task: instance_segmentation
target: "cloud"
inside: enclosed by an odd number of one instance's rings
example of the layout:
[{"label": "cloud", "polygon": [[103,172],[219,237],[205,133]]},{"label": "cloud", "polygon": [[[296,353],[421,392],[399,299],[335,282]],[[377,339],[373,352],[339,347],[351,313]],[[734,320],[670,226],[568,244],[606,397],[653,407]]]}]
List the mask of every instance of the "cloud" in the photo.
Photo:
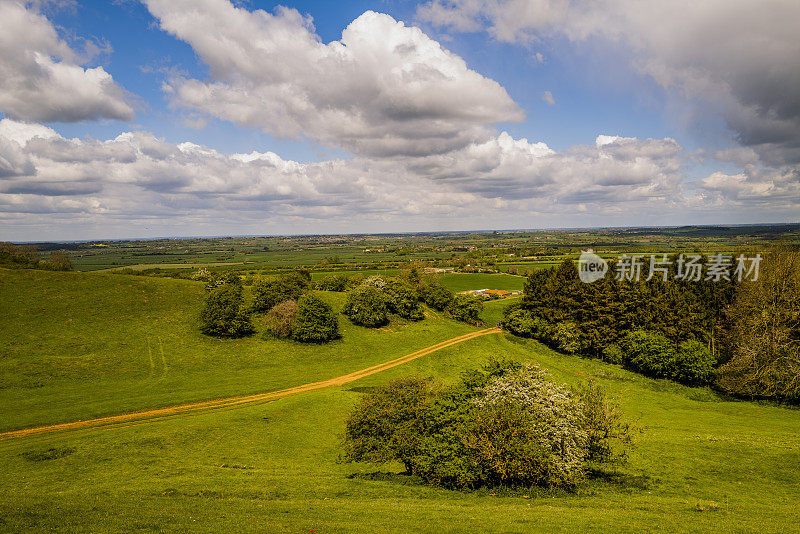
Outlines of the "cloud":
[{"label": "cloud", "polygon": [[621,44],[633,54],[634,67],[666,88],[689,99],[701,99],[698,111],[720,113],[741,144],[755,149],[767,164],[778,166],[789,163],[800,163],[800,42],[797,38],[796,22],[800,17],[800,3],[780,0],[708,0],[693,3],[665,2],[658,0],[602,0],[589,3],[577,0],[501,0],[493,2],[479,2],[472,0],[434,0],[420,7],[417,13],[420,18],[455,31],[474,31],[483,27],[496,39],[536,47],[540,41],[564,36],[577,43],[594,37]]},{"label": "cloud", "polygon": [[417,28],[407,26],[387,15],[367,11],[347,26],[340,40],[324,44],[316,34],[311,19],[290,8],[277,8],[274,13],[236,8],[226,0],[145,0],[150,12],[158,19],[162,29],[189,43],[210,69],[210,81],[171,76],[163,87],[175,104],[247,127],[254,127],[280,137],[305,138],[367,156],[423,155],[448,152],[491,137],[494,131],[487,126],[501,122],[523,120],[523,112],[499,84],[469,69],[463,59],[448,51]]},{"label": "cloud", "polygon": [[548,90],[542,94],[542,100],[550,106],[552,106],[556,103],[552,93]]},{"label": "cloud", "polygon": [[[133,119],[134,113],[132,107],[126,100],[125,92],[102,67],[85,68],[80,65],[80,57],[58,35],[51,22],[34,7],[27,9],[24,3],[12,0],[0,0],[0,112],[16,120],[46,122],[71,122],[103,118],[125,120]],[[87,52],[100,51],[89,45]]]}]

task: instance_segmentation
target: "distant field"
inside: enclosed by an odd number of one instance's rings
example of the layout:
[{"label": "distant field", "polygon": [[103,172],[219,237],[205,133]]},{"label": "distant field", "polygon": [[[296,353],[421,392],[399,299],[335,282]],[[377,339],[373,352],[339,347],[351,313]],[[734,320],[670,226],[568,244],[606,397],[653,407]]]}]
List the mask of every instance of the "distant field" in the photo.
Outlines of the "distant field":
[{"label": "distant field", "polygon": [[442,283],[452,291],[457,292],[478,289],[499,289],[509,291],[513,291],[522,290],[525,279],[521,277],[504,274],[451,273],[444,273],[438,275]]}]

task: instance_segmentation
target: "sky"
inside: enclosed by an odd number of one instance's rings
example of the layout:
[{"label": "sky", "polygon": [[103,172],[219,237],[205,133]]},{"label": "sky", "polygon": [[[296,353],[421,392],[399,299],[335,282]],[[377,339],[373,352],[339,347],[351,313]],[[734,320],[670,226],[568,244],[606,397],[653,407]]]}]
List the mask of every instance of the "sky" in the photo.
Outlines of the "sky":
[{"label": "sky", "polygon": [[793,0],[543,0],[303,1],[278,3],[256,0],[0,0],[0,240],[41,241],[227,235],[271,235],[800,222],[800,43],[795,26],[800,17],[800,3]]}]

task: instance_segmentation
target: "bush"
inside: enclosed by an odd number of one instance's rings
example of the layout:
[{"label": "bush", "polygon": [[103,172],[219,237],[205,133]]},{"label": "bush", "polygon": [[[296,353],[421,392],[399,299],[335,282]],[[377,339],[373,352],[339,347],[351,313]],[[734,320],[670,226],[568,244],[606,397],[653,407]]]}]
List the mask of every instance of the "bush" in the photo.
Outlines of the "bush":
[{"label": "bush", "polygon": [[347,300],[344,307],[343,312],[354,324],[369,327],[379,327],[389,323],[386,298],[382,292],[373,286],[369,285],[362,285],[348,293]]},{"label": "bush", "polygon": [[715,360],[710,351],[704,344],[694,340],[689,340],[681,343],[675,356],[674,360],[670,362],[669,375],[673,380],[689,385],[704,385],[711,382],[715,374]]},{"label": "bush", "polygon": [[266,314],[265,321],[267,331],[271,334],[277,337],[285,338],[290,336],[292,332],[292,327],[296,318],[298,310],[298,304],[293,300],[287,300],[275,306]]},{"label": "bush", "polygon": [[625,363],[634,370],[654,378],[669,378],[672,363],[676,356],[675,346],[667,338],[658,333],[641,330],[634,330],[626,335],[620,342],[620,346],[625,356]]},{"label": "bush", "polygon": [[474,325],[481,324],[480,314],[483,310],[483,304],[481,300],[475,297],[468,295],[457,295],[447,307],[448,314],[454,319]]},{"label": "bush", "polygon": [[302,342],[323,343],[340,337],[338,319],[331,306],[318,297],[312,294],[307,294],[300,298],[297,304],[298,308],[294,321],[291,327],[291,339]]},{"label": "bush", "polygon": [[424,319],[424,312],[420,306],[417,293],[415,289],[407,283],[397,280],[388,280],[384,286],[383,291],[387,298],[387,305],[390,312],[395,313],[401,317],[414,321],[418,321]]},{"label": "bush", "polygon": [[624,363],[625,356],[622,350],[618,344],[614,343],[605,347],[602,353],[602,358],[604,362],[620,365]]},{"label": "bush", "polygon": [[230,271],[226,271],[224,272],[218,272],[211,275],[208,279],[205,287],[206,291],[211,291],[224,286],[233,286],[241,293],[242,283],[241,279],[237,273]]},{"label": "bush", "polygon": [[573,354],[580,353],[583,347],[580,331],[576,323],[569,321],[559,322],[552,330],[551,337],[552,344],[561,351],[568,354]]},{"label": "bush", "polygon": [[363,461],[382,463],[395,459],[403,463],[408,471],[411,472],[414,453],[419,448],[423,422],[426,418],[434,395],[434,382],[430,379],[414,377],[407,377],[395,380],[378,389],[372,394],[366,395],[349,416],[346,426],[345,437],[345,457],[347,461]]},{"label": "bush", "polygon": [[301,271],[296,271],[291,273],[280,275],[278,278],[270,280],[261,280],[255,283],[253,287],[253,299],[252,310],[259,312],[265,312],[281,302],[288,300],[296,300],[302,296],[310,287],[310,277]]},{"label": "bush", "polygon": [[499,482],[512,485],[533,485],[572,488],[582,479],[588,454],[588,439],[582,407],[570,390],[549,381],[545,372],[533,364],[509,371],[489,382],[482,396],[473,401],[476,406],[483,409],[477,417],[484,420],[477,427],[499,430],[499,436],[486,432],[476,435],[471,428],[467,435],[467,446],[483,467],[482,477],[488,482]]},{"label": "bush", "polygon": [[504,321],[503,326],[514,335],[541,340],[546,340],[551,337],[552,327],[547,321],[538,317],[534,317],[529,311],[518,309],[508,315]]},{"label": "bush", "polygon": [[439,284],[433,283],[435,284],[424,284],[419,287],[419,298],[426,304],[432,308],[439,311],[443,311],[451,304],[454,299],[453,293],[445,287]]},{"label": "bush", "polygon": [[413,378],[397,380],[364,397],[348,418],[345,440],[345,459],[352,461],[367,461],[379,463],[395,460],[402,462],[409,473],[417,475],[432,484],[454,488],[473,488],[481,486],[526,486],[535,485],[572,489],[582,480],[589,462],[606,462],[622,458],[629,443],[628,429],[615,404],[608,401],[598,387],[593,384],[575,393],[548,380],[546,374],[536,366],[493,362],[482,371],[476,370],[464,373],[459,384],[445,389],[425,379]]},{"label": "bush", "polygon": [[215,289],[208,295],[200,315],[201,327],[201,332],[207,335],[223,337],[239,337],[250,334],[254,331],[252,323],[242,307],[243,301],[241,287],[233,285],[224,285]]},{"label": "bush", "polygon": [[43,262],[39,262],[41,267],[48,270],[59,271],[71,271],[73,268],[69,255],[66,251],[53,251],[49,259]]}]

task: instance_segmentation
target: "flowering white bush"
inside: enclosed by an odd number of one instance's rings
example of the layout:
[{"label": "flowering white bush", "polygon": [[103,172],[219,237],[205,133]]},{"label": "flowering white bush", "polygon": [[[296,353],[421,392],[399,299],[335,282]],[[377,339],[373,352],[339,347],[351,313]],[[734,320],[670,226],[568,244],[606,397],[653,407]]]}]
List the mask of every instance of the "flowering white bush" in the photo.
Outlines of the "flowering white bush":
[{"label": "flowering white bush", "polygon": [[547,373],[536,365],[528,364],[516,369],[511,369],[502,375],[491,380],[483,390],[483,395],[472,400],[477,407],[506,407],[522,409],[531,436],[546,454],[542,459],[545,463],[548,485],[570,485],[582,478],[588,451],[588,440],[582,407],[569,388],[557,385],[549,380]]}]

